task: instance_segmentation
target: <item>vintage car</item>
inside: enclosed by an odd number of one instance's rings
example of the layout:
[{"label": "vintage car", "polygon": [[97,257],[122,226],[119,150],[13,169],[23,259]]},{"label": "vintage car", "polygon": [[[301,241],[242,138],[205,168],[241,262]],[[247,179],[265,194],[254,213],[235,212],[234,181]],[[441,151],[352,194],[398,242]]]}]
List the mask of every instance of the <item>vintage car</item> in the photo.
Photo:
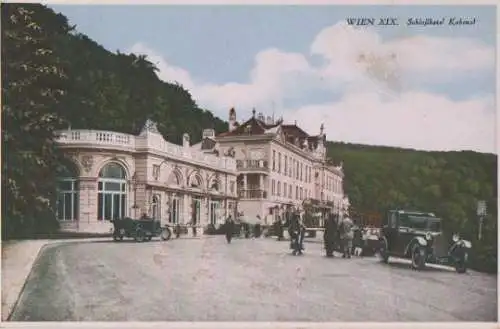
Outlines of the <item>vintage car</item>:
[{"label": "vintage car", "polygon": [[124,237],[133,238],[138,242],[149,241],[154,237],[159,236],[163,240],[169,240],[172,235],[170,228],[166,226],[162,227],[160,221],[151,218],[143,217],[140,219],[134,219],[127,217],[119,219],[116,219],[112,221],[114,227],[113,238],[116,241],[122,241]]},{"label": "vintage car", "polygon": [[451,238],[447,237],[442,231],[441,224],[441,219],[430,213],[414,211],[396,210],[390,210],[387,215],[386,221],[381,230],[379,241],[379,248],[378,252],[382,262],[388,263],[390,256],[411,259],[411,267],[414,269],[423,269],[426,263],[442,264],[454,266],[457,273],[465,273],[467,269],[468,254],[471,247],[471,242],[460,238],[459,234],[454,234]]}]

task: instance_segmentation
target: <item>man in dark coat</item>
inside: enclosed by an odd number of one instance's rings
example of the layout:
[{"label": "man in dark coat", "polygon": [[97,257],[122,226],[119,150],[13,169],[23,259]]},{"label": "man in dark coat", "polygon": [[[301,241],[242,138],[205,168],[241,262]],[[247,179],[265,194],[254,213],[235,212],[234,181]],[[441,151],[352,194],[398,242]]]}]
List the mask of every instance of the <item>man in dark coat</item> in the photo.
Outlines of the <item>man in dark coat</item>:
[{"label": "man in dark coat", "polygon": [[227,242],[227,243],[231,243],[232,238],[234,230],[235,223],[230,214],[226,219],[224,226],[225,231],[225,235]]},{"label": "man in dark coat", "polygon": [[301,231],[300,218],[298,213],[294,213],[296,214],[291,215],[288,228],[288,232],[290,236],[291,240],[290,247],[293,251],[292,252],[293,255],[302,254],[300,242],[301,238]]},{"label": "man in dark coat", "polygon": [[330,214],[325,224],[324,239],[324,244],[326,252],[326,256],[329,257],[333,257],[333,255],[335,247],[336,236],[338,231],[337,228],[337,224],[335,218],[333,214]]}]

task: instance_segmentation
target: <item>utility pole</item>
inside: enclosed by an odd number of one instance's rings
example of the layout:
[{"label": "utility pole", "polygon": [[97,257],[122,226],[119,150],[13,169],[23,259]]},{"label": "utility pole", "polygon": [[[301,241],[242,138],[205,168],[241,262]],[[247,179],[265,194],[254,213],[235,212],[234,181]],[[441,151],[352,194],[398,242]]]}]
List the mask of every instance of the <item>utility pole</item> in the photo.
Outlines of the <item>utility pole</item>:
[{"label": "utility pole", "polygon": [[479,220],[478,239],[479,241],[482,240],[482,232],[484,220],[485,215],[486,217],[487,211],[486,202],[483,200],[481,200],[477,202],[477,215]]}]

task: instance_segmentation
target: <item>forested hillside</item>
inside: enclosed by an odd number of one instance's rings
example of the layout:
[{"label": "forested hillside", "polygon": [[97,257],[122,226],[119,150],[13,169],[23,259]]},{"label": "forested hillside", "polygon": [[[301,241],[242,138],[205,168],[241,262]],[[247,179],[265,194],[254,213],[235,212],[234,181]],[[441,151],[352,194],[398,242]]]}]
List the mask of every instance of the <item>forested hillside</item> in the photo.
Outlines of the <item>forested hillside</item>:
[{"label": "forested hillside", "polygon": [[[49,201],[55,194],[54,182],[62,157],[54,143],[55,130],[64,128],[103,129],[137,134],[147,117],[157,120],[159,129],[167,139],[178,142],[183,132],[188,132],[194,141],[200,140],[202,128],[213,127],[218,133],[226,129],[226,122],[199,108],[188,91],[181,86],[162,82],[155,74],[155,66],[144,57],[110,52],[73,28],[65,17],[42,5],[24,4],[2,4],[2,159],[2,237],[29,236],[36,232],[52,230],[57,227]],[[383,212],[388,208],[408,208],[432,211],[444,218],[446,231],[459,231],[474,242],[474,266],[489,270],[496,270],[497,243],[497,155],[470,152],[427,152],[329,142],[328,148],[329,156],[338,162],[343,160],[346,175],[345,188],[353,207],[359,211]],[[475,213],[477,200],[487,200],[489,213],[485,221],[483,241],[477,242],[477,221]]]}]

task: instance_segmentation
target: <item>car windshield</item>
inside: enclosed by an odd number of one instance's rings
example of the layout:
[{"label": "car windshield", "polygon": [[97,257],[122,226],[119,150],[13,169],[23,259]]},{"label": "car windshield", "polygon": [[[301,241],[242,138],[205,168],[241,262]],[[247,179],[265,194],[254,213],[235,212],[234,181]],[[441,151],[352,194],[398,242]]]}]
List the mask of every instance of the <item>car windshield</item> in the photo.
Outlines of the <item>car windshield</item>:
[{"label": "car windshield", "polygon": [[430,217],[427,215],[421,214],[423,215],[417,214],[400,214],[400,220],[399,227],[405,227],[422,230],[427,230],[435,232],[439,232],[441,228],[440,223],[440,218]]}]

